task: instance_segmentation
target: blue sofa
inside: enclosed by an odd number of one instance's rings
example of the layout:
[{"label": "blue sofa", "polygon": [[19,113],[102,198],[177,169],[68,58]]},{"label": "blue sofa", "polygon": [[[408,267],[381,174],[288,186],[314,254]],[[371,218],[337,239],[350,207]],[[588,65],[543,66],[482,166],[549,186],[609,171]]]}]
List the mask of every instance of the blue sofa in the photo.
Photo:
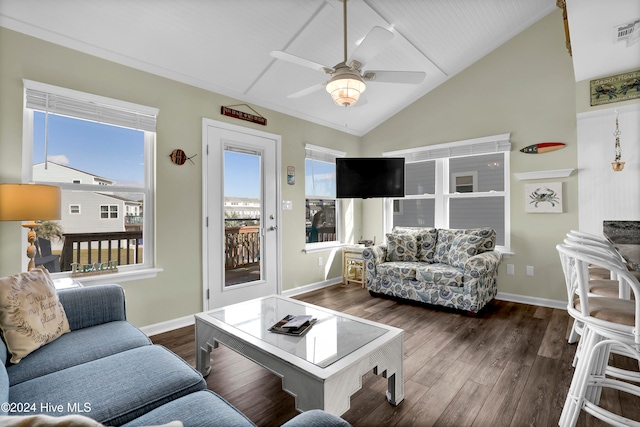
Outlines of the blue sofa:
[{"label": "blue sofa", "polygon": [[[1,425],[11,425],[11,421],[38,414],[53,416],[79,415],[93,419],[105,425],[130,427],[156,425],[179,421],[186,427],[237,426],[254,426],[252,422],[224,399],[207,389],[205,381],[199,373],[178,356],[163,347],[153,344],[145,334],[126,321],[125,296],[122,288],[116,284],[58,290],[58,295],[66,314],[71,331],[34,351],[16,364],[12,364],[4,341],[0,340],[0,358],[3,366],[0,370],[0,405]],[[317,425],[330,426],[350,426],[347,422],[338,417],[317,410],[300,414],[285,424],[286,427]]]},{"label": "blue sofa", "polygon": [[497,283],[498,267],[502,258],[500,253],[495,250],[495,231],[488,228],[464,229],[446,229],[403,227],[396,227],[386,237],[386,243],[367,248],[363,252],[367,290],[374,296],[388,296],[411,301],[461,310],[470,313],[476,313],[494,298],[497,293]]}]

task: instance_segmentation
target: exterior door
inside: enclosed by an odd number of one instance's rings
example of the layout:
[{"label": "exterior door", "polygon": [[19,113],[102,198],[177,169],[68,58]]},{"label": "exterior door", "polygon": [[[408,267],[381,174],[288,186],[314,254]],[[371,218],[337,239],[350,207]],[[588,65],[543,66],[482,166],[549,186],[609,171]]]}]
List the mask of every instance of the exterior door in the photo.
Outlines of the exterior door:
[{"label": "exterior door", "polygon": [[207,310],[267,295],[280,293],[280,241],[278,201],[280,197],[279,161],[280,155],[280,136],[211,120],[203,119],[203,151],[205,155],[203,166],[203,274],[203,309]]}]

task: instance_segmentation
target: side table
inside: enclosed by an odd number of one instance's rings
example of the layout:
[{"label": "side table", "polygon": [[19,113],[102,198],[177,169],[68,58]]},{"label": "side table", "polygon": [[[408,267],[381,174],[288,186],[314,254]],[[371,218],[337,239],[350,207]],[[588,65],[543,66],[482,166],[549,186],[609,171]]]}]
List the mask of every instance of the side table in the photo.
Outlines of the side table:
[{"label": "side table", "polygon": [[364,261],[362,255],[362,253],[365,248],[364,246],[347,246],[343,248],[343,282],[345,285],[351,282],[359,283],[363,288],[365,285],[365,274]]}]

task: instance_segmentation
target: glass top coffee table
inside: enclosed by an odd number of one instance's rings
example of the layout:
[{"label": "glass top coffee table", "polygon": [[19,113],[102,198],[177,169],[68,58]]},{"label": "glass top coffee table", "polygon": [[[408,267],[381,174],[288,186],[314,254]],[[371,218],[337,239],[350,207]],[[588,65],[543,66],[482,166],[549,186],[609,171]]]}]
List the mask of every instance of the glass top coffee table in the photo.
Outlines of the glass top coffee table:
[{"label": "glass top coffee table", "polygon": [[[283,389],[294,396],[297,410],[322,409],[335,415],[341,415],[349,409],[351,395],[361,388],[361,377],[370,370],[388,379],[387,398],[391,404],[398,405],[404,399],[403,374],[403,331],[399,329],[285,297],[274,295],[201,313],[195,315],[196,347],[196,369],[206,376],[210,371],[211,351],[221,343],[283,378]],[[268,332],[269,328],[286,316],[291,315],[311,315],[318,320],[305,335],[300,337]]]}]

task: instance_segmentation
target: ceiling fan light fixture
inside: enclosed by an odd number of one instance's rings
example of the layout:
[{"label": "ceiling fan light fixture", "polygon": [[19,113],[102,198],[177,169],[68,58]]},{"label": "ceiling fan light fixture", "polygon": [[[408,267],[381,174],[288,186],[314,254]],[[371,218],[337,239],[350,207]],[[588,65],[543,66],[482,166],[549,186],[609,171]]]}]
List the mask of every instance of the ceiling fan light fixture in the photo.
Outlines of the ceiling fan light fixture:
[{"label": "ceiling fan light fixture", "polygon": [[355,104],[358,100],[361,93],[365,91],[366,86],[358,74],[342,74],[336,75],[327,83],[326,88],[327,92],[332,96],[332,98],[337,105],[347,107]]}]

